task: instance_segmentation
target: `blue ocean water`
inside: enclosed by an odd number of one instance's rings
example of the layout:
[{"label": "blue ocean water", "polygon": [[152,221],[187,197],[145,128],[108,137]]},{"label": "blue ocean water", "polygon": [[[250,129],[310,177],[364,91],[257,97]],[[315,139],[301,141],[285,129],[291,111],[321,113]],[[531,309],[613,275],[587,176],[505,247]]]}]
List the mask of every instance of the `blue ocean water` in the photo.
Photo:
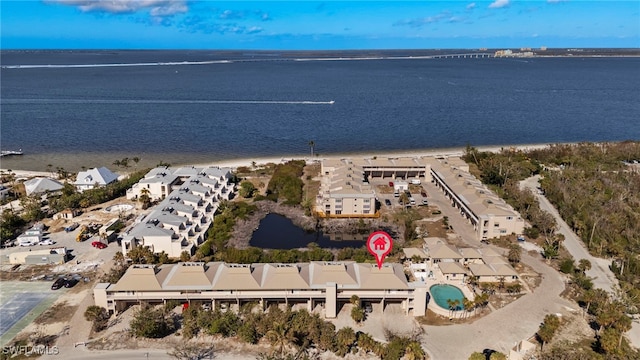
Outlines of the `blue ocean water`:
[{"label": "blue ocean water", "polygon": [[[214,52],[43,52],[2,52],[0,115],[0,144],[3,150],[23,149],[27,154],[144,154],[151,157],[192,156],[196,158],[224,159],[308,154],[308,140],[314,140],[316,152],[321,154],[442,148],[471,145],[492,145],[640,139],[640,58],[568,58],[489,59],[321,60],[298,61],[276,54],[235,54],[222,56]],[[25,65],[54,64],[161,63],[173,65],[31,68]],[[195,61],[208,62],[203,64],[188,64]]]}]

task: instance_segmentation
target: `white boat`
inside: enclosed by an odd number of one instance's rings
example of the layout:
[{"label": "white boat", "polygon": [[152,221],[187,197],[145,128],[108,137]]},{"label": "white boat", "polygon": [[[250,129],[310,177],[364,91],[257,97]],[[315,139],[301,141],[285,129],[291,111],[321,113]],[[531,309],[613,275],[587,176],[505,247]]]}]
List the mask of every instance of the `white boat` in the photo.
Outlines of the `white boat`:
[{"label": "white boat", "polygon": [[23,153],[21,149],[18,151],[0,151],[0,157],[6,156],[17,155],[23,155]]}]

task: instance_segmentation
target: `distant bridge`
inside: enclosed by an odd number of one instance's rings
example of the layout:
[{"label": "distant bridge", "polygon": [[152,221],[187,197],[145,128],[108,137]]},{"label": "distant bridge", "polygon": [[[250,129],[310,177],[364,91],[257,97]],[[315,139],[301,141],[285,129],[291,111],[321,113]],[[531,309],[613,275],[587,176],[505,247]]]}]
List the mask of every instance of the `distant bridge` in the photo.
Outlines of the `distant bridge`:
[{"label": "distant bridge", "polygon": [[462,53],[460,54],[449,54],[431,55],[426,57],[431,58],[446,58],[444,59],[451,58],[493,58],[495,54],[491,53]]}]

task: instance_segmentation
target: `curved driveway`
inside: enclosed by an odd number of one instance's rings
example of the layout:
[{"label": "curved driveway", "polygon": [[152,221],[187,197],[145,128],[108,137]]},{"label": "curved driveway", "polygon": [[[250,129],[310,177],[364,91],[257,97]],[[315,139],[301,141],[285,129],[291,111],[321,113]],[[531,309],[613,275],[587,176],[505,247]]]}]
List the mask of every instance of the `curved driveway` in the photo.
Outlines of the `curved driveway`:
[{"label": "curved driveway", "polygon": [[530,266],[542,276],[542,282],[533,292],[525,295],[516,301],[469,324],[465,324],[446,326],[424,326],[426,333],[424,337],[423,344],[428,351],[431,359],[466,359],[474,352],[489,348],[508,354],[509,350],[519,341],[531,337],[538,329],[546,314],[566,311],[566,307],[575,309],[576,305],[558,296],[564,289],[564,280],[554,269],[523,252],[522,262]]},{"label": "curved driveway", "polygon": [[[567,223],[563,220],[554,206],[549,202],[547,198],[537,192],[540,176],[538,175],[526,179],[520,182],[520,187],[528,188],[534,193],[538,200],[541,208],[553,215],[557,222],[559,227],[558,232],[564,235],[565,239],[563,245],[577,262],[581,259],[587,259],[591,262],[592,268],[585,273],[593,279],[594,287],[602,289],[612,294],[618,286],[618,280],[609,268],[610,260],[594,257],[588,252],[579,238],[571,229]],[[640,348],[640,320],[636,319],[632,323],[632,328],[627,334],[627,338],[635,348]]]},{"label": "curved driveway", "polygon": [[[426,332],[423,343],[431,358],[436,360],[445,359],[467,359],[471,353],[487,348],[497,350],[506,354],[519,341],[531,337],[538,329],[545,316],[550,313],[566,312],[566,307],[577,309],[577,305],[560,297],[560,293],[564,290],[565,286],[563,278],[559,273],[539,259],[532,257],[523,251],[522,262],[529,266],[543,278],[540,284],[532,293],[526,294],[516,301],[469,324],[459,324],[447,326],[423,326]],[[438,206],[449,218],[449,222],[462,240],[472,246],[479,247],[488,247],[475,239],[475,234],[470,224],[460,216],[456,209],[450,206],[450,202],[431,182],[423,185],[430,194],[430,203]],[[503,249],[493,247],[500,253]]]}]

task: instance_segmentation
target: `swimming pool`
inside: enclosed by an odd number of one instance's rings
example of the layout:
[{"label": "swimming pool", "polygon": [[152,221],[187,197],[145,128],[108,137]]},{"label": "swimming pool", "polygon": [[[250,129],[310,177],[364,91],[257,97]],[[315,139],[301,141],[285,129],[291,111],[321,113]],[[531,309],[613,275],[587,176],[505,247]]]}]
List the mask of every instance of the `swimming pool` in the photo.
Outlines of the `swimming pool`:
[{"label": "swimming pool", "polygon": [[461,290],[455,286],[446,284],[442,285],[434,285],[430,287],[430,291],[432,298],[436,303],[441,308],[449,310],[449,306],[446,300],[459,300],[459,304],[458,306],[460,310],[464,308],[463,305],[463,299],[465,298]]}]

